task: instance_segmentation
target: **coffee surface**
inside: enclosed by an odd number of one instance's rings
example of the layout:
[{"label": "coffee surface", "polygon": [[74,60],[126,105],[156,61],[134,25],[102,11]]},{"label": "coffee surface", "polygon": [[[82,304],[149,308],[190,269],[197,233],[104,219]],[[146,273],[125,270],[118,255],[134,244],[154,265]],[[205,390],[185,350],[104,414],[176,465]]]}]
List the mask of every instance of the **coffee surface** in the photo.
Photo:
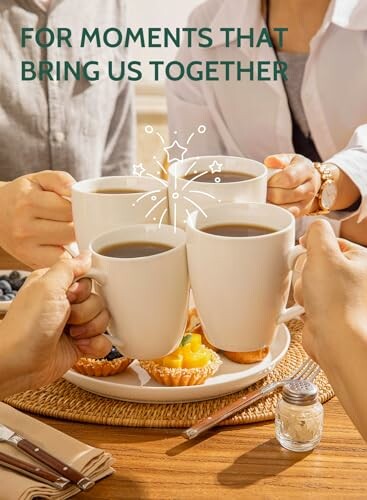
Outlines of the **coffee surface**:
[{"label": "coffee surface", "polygon": [[210,234],[219,236],[232,237],[250,237],[267,235],[268,234],[274,233],[277,231],[274,229],[269,227],[257,225],[243,224],[225,224],[223,225],[215,225],[207,227],[202,229],[203,232]]},{"label": "coffee surface", "polygon": [[[239,172],[223,171],[225,172],[215,173],[208,172],[194,180],[194,182],[209,183],[228,183],[239,182],[254,179],[256,176],[249,174]],[[183,177],[186,180],[192,180],[199,175],[198,173],[194,174],[195,173],[191,173]]]},{"label": "coffee surface", "polygon": [[96,194],[136,194],[145,192],[143,190],[124,188],[113,188],[109,189],[99,189],[93,192]]},{"label": "coffee surface", "polygon": [[152,242],[139,241],[135,242],[120,243],[103,247],[98,253],[103,256],[117,258],[136,258],[150,256],[160,254],[167,251],[172,249],[173,247],[164,244]]}]

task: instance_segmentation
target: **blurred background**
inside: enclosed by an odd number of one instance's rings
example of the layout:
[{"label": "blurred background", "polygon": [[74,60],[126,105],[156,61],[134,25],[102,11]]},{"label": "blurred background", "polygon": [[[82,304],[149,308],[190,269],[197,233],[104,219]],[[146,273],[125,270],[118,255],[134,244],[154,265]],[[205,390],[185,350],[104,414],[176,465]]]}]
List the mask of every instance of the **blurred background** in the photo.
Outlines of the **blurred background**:
[{"label": "blurred background", "polygon": [[[146,70],[149,60],[163,60],[168,61],[174,59],[177,49],[154,49],[134,47],[130,52],[130,59],[142,61],[143,69],[146,79],[136,83],[136,101],[138,117],[138,163],[142,162],[147,169],[153,164],[152,159],[155,155],[160,158],[164,156],[161,142],[155,134],[147,135],[144,130],[146,124],[152,125],[166,140],[168,139],[167,112],[164,81],[160,82],[155,82],[149,79],[152,72]],[[178,27],[182,28],[186,26],[190,12],[204,0],[185,0],[181,2],[171,2],[167,0],[126,0],[127,6],[127,22],[130,27],[135,28],[161,27],[174,28]]]}]

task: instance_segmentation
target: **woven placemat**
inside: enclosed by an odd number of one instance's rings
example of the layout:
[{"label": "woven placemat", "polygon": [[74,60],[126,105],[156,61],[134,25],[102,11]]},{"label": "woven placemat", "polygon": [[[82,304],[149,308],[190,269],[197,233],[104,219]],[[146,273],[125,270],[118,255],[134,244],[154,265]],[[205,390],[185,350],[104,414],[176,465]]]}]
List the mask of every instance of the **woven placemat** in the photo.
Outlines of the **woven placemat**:
[{"label": "woven placemat", "polygon": [[[301,344],[302,338],[302,323],[298,321],[291,321],[288,326],[292,334],[291,344],[287,355],[272,373],[246,390],[212,400],[199,402],[166,404],[152,404],[124,402],[101,397],[87,392],[64,380],[55,383],[37,391],[29,391],[13,396],[5,401],[9,404],[18,409],[39,415],[81,422],[119,426],[169,428],[179,428],[191,426],[198,420],[207,416],[214,411],[235,400],[249,391],[288,376],[302,363],[306,356]],[[274,413],[279,394],[272,394],[250,407],[223,422],[223,425],[236,425],[270,420],[274,419]],[[319,388],[321,401],[324,403],[333,397],[333,391],[324,374],[320,373],[315,382]]]}]

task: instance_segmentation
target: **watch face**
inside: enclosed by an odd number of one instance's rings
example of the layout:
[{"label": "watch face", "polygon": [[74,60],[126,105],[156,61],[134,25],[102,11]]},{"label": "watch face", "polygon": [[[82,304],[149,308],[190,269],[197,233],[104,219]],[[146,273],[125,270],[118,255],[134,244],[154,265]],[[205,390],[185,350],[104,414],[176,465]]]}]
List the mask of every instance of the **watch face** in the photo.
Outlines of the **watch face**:
[{"label": "watch face", "polygon": [[330,181],[325,182],[325,183],[322,191],[320,200],[322,208],[326,210],[331,210],[335,203],[337,196],[337,188],[335,182],[331,181]]}]

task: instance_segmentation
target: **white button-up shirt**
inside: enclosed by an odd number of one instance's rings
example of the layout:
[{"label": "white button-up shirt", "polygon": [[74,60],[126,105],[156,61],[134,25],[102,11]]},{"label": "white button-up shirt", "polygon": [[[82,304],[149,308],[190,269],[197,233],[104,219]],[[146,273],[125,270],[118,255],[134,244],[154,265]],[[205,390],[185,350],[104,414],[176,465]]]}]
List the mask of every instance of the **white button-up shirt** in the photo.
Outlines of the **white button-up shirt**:
[{"label": "white button-up shirt", "polygon": [[[362,202],[359,209],[360,221],[367,216],[367,0],[332,0],[321,27],[312,40],[301,91],[302,101],[313,140],[322,159],[338,165],[357,185],[361,193]],[[187,138],[198,124],[207,125],[206,135],[197,135],[190,143],[190,155],[195,156],[203,154],[224,154],[249,157],[261,161],[269,154],[294,152],[292,140],[292,122],[286,94],[282,80],[262,81],[251,81],[246,77],[241,81],[197,82],[187,79],[168,83],[170,130],[179,132],[174,138]],[[251,61],[276,61],[276,55],[273,49],[263,44],[258,48],[251,48],[245,43],[239,49],[234,39],[230,47],[225,47],[223,33],[219,37],[219,29],[223,27],[241,27],[244,32],[252,26],[258,34],[265,25],[260,9],[261,0],[209,0],[197,8],[190,17],[189,27],[212,27],[214,45],[210,48],[182,48],[176,58],[186,64],[193,60],[226,60],[241,61],[244,67]]]}]

